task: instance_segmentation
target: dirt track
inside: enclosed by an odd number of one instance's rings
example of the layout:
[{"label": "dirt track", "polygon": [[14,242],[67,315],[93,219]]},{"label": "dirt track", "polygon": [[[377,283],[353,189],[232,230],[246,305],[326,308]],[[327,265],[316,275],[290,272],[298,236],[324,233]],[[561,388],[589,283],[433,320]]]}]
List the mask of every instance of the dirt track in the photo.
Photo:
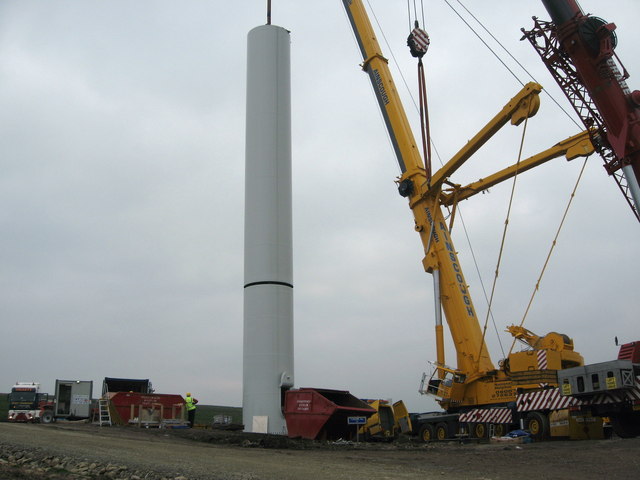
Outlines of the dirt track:
[{"label": "dirt track", "polygon": [[[420,445],[409,442],[396,444],[314,444],[307,442],[294,442],[279,438],[230,434],[208,431],[186,431],[140,430],[133,428],[99,427],[83,424],[31,425],[0,423],[0,445],[29,448],[36,456],[71,457],[79,461],[109,463],[128,466],[132,470],[148,472],[140,478],[233,479],[253,480],[284,479],[352,479],[357,478],[380,479],[437,478],[460,479],[512,479],[523,475],[546,479],[563,479],[640,478],[640,438],[574,442],[565,441],[518,445],[491,444],[473,445],[445,444]],[[0,478],[69,478],[69,473],[57,469],[55,476],[49,471],[38,476],[21,474],[20,470],[3,463]],[[124,475],[99,476],[85,473],[74,478],[132,478]]]}]

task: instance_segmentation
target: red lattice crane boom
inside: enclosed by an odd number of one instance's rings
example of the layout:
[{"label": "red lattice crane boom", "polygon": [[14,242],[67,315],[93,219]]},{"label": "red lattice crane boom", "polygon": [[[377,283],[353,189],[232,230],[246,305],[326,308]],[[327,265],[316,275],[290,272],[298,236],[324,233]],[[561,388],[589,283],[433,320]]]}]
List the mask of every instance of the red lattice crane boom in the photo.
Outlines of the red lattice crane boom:
[{"label": "red lattice crane boom", "polygon": [[541,21],[534,17],[535,24],[532,30],[523,32],[539,54],[552,75],[568,98],[587,129],[591,132],[592,142],[604,161],[607,172],[613,176],[636,216],[640,222],[640,189],[638,185],[640,177],[640,91],[631,91],[626,82],[629,75],[614,52],[617,42],[615,31],[616,26],[597,17],[584,14],[575,0],[542,0],[553,22]]}]

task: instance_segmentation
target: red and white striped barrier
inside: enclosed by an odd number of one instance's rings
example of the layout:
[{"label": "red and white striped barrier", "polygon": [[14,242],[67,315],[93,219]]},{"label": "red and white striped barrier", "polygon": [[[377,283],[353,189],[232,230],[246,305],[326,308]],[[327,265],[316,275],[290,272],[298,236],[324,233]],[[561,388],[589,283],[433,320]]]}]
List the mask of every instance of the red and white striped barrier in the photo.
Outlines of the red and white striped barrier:
[{"label": "red and white striped barrier", "polygon": [[488,408],[484,409],[474,409],[468,412],[462,413],[459,418],[459,422],[474,423],[492,423],[496,424],[507,423],[512,423],[512,414],[510,409],[504,408]]},{"label": "red and white striped barrier", "polygon": [[573,406],[580,405],[582,402],[572,397],[562,396],[558,388],[553,388],[544,390],[526,393],[517,396],[516,401],[517,411],[522,412],[540,410],[554,410],[566,408]]}]

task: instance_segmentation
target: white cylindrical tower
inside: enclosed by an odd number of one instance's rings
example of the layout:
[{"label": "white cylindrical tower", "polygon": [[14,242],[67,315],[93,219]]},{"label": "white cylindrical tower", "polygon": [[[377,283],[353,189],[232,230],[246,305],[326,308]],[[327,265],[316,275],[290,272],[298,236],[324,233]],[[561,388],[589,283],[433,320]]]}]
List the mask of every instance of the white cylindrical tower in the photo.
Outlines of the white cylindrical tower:
[{"label": "white cylindrical tower", "polygon": [[282,410],[284,391],[293,385],[293,294],[292,249],[290,53],[290,36],[286,29],[269,24],[251,29],[248,35],[245,202],[244,327],[243,382],[243,420],[245,431],[281,434],[286,434],[286,426]]}]

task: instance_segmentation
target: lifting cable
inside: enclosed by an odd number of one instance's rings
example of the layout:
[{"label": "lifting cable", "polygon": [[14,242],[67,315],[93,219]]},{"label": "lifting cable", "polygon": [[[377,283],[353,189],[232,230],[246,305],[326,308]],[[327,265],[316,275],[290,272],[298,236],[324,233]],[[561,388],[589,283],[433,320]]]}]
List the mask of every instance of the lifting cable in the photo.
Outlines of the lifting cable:
[{"label": "lifting cable", "polygon": [[[417,9],[416,0],[412,0],[413,4],[413,8],[414,14],[412,19],[411,10],[411,0],[407,0],[407,6],[409,26],[409,32],[414,28],[415,24],[418,20],[418,13]],[[424,10],[424,5],[423,0],[421,0],[421,16],[422,24],[424,27],[425,23]]]},{"label": "lifting cable", "polygon": [[[463,17],[448,0],[443,0],[447,5],[469,29],[485,46],[503,66],[516,80],[520,85],[524,86],[524,84],[517,75],[494,50],[489,45],[473,27]],[[537,83],[540,83],[536,79],[495,36],[491,32],[460,0],[455,0],[467,13],[506,53],[529,77]],[[542,92],[547,95],[556,105],[577,127],[582,129],[582,127],[576,120],[546,89]]]},{"label": "lifting cable", "polygon": [[425,170],[428,184],[430,182],[432,173],[431,158],[431,143],[429,121],[427,96],[426,83],[423,63],[421,58],[419,58],[418,65],[418,82],[419,94],[420,116],[421,133]]},{"label": "lifting cable", "polygon": [[479,363],[482,350],[485,345],[485,341],[487,326],[494,296],[502,257],[506,240],[506,236],[512,207],[519,170],[519,166],[521,161],[525,138],[527,130],[528,120],[532,102],[529,102],[528,106],[529,111],[525,119],[523,130],[520,143],[515,173],[513,179],[507,212],[496,266],[489,302],[487,313],[483,327],[482,340],[480,346],[480,352],[478,352],[478,365]]},{"label": "lifting cable", "polygon": [[[561,220],[541,271],[522,319],[519,326],[522,327],[526,319],[535,296],[539,290],[539,286],[557,242],[558,237],[566,219],[569,209],[572,203],[584,172],[588,158],[585,158],[581,169],[573,189]],[[509,356],[511,354],[517,340],[514,338],[509,352]]]},{"label": "lifting cable", "polygon": [[[418,20],[416,1],[413,0],[414,15],[412,28],[410,1],[407,2],[410,32],[407,41],[412,56],[418,59],[418,80],[419,102],[420,126],[424,164],[427,182],[430,182],[432,172],[431,159],[431,144],[426,83],[426,78],[422,58],[427,51],[430,43],[429,37],[426,31],[420,28],[420,23]],[[421,0],[422,20],[422,24],[424,28],[424,7]]]}]

